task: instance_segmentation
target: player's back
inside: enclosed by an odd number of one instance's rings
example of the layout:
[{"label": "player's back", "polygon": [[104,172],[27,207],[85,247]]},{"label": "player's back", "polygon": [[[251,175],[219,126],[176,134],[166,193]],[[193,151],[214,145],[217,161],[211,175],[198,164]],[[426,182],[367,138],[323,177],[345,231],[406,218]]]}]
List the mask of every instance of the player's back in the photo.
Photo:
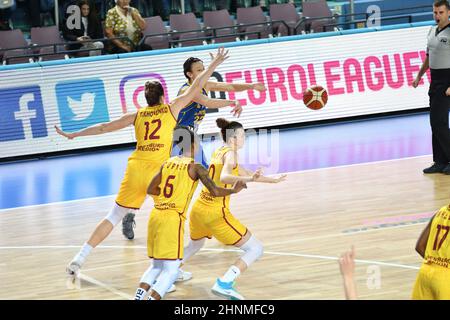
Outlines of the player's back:
[{"label": "player's back", "polygon": [[186,212],[195,190],[198,184],[198,180],[194,181],[189,174],[189,165],[195,161],[192,158],[175,156],[166,161],[163,166],[160,187],[161,191],[158,196],[153,196],[155,204],[155,208],[159,210],[174,210],[181,214]]},{"label": "player's back", "polygon": [[134,125],[135,127],[136,148],[130,157],[130,159],[136,159],[162,163],[170,157],[172,146],[173,131],[176,125],[176,120],[171,111],[169,105],[165,104],[161,104],[156,106],[141,108],[137,113]]},{"label": "player's back", "polygon": [[[214,182],[217,186],[225,188],[231,187],[229,185],[222,183],[220,179],[222,170],[224,166],[224,158],[227,152],[234,152],[230,147],[226,146],[222,146],[216,150],[213,154],[208,170],[209,176]],[[216,206],[220,207],[229,208],[230,196],[220,197],[215,197],[211,195],[206,187],[203,187],[199,196],[198,201],[205,205],[212,206]],[[232,174],[238,177],[238,164],[233,169]]]},{"label": "player's back", "polygon": [[447,268],[450,268],[450,205],[441,208],[434,217],[430,228],[430,232],[426,248],[425,255],[425,263],[431,265],[435,265]]}]

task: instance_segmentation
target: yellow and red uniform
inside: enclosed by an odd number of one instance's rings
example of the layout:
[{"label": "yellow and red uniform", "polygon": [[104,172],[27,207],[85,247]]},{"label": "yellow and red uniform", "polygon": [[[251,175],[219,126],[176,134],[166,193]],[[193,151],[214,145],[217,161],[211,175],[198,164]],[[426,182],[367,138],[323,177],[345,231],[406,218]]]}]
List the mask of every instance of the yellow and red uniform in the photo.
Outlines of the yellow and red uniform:
[{"label": "yellow and red uniform", "polygon": [[450,300],[450,210],[450,205],[441,208],[434,217],[431,225],[423,263],[420,269],[413,291],[412,298],[419,300]]},{"label": "yellow and red uniform", "polygon": [[[237,219],[232,214],[229,208],[230,196],[218,197],[213,197],[209,192],[207,188],[203,187],[202,191],[193,206],[190,215],[190,233],[191,239],[196,240],[206,237],[210,238],[213,236],[222,243],[228,245],[233,245],[240,241],[247,232],[247,228]],[[225,188],[232,186],[222,183],[220,180],[221,173],[224,165],[224,156],[229,152],[234,152],[230,147],[224,146],[214,151],[209,168],[209,175],[216,185]],[[238,164],[233,169],[232,174],[238,177]]]},{"label": "yellow and red uniform", "polygon": [[198,184],[198,180],[193,180],[189,174],[188,168],[190,164],[195,161],[191,158],[175,156],[166,161],[162,168],[160,188],[161,190],[159,195],[153,197],[155,204],[148,223],[148,238],[147,245],[149,258],[164,260],[174,260],[183,258],[184,226],[186,218],[186,211],[192,198],[194,192]]},{"label": "yellow and red uniform", "polygon": [[135,137],[137,142],[135,151],[131,155],[128,160],[127,168],[116,199],[116,203],[123,207],[134,209],[139,209],[144,201],[147,194],[147,188],[151,180],[158,172],[164,162],[169,159],[172,147],[172,143],[173,131],[176,125],[176,120],[172,114],[169,105],[162,104],[157,106],[143,108],[138,111],[136,117],[134,124],[135,128]]}]

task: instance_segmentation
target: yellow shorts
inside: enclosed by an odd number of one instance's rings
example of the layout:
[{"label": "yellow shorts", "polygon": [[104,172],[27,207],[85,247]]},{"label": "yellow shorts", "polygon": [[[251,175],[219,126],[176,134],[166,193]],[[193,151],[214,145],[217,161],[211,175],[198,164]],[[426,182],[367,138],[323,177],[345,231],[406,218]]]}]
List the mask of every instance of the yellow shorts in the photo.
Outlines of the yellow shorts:
[{"label": "yellow shorts", "polygon": [[417,300],[450,300],[450,269],[438,266],[426,264],[423,264],[420,269],[414,288],[412,295],[412,299]]},{"label": "yellow shorts", "polygon": [[184,240],[184,231],[185,217],[176,211],[172,210],[163,210],[153,209],[148,224],[148,234],[147,245],[148,255],[150,258],[164,260],[175,260],[183,258]]},{"label": "yellow shorts", "polygon": [[207,206],[202,204],[197,201],[193,206],[190,215],[190,236],[192,240],[198,240],[206,237],[210,239],[213,235],[217,240],[226,245],[233,245],[240,241],[247,232],[247,228],[238,220],[235,218],[227,208]]},{"label": "yellow shorts", "polygon": [[153,178],[159,171],[163,163],[133,159],[129,159],[126,171],[120,187],[119,192],[116,198],[116,203],[123,207],[134,209],[139,209],[145,200],[147,193],[147,189],[149,184]]}]

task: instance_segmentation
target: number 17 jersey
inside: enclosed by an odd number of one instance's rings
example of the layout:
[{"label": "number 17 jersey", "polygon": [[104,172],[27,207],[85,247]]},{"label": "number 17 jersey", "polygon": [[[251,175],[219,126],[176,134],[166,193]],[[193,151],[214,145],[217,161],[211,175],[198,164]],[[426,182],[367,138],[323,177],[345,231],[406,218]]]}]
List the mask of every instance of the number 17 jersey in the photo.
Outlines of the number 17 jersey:
[{"label": "number 17 jersey", "polygon": [[425,264],[438,265],[442,267],[450,268],[450,206],[445,206],[440,209],[434,217],[431,225],[430,232],[426,248],[425,257]]}]

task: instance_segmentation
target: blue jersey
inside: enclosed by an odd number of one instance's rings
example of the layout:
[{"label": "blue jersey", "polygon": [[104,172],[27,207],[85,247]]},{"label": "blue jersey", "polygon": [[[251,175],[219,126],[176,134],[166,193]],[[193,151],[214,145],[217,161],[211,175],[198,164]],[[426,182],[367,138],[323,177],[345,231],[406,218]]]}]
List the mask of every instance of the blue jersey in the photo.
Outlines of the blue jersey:
[{"label": "blue jersey", "polygon": [[[177,122],[178,124],[190,127],[197,131],[199,125],[205,116],[206,114],[206,107],[195,102],[191,102],[191,103],[181,110],[178,117]],[[208,164],[202,148],[200,144],[195,156],[195,161],[201,163],[206,168],[208,168]],[[187,82],[179,89],[178,95],[181,95],[191,85]],[[175,145],[172,151],[172,156],[180,155],[181,151]],[[203,88],[201,93],[207,96],[207,91]]]},{"label": "blue jersey", "polygon": [[[191,102],[191,103],[181,110],[178,117],[177,123],[181,125],[192,127],[196,131],[199,125],[205,116],[206,114],[206,107],[195,102]],[[179,89],[178,95],[182,94],[191,85],[187,82]],[[202,92],[203,95],[207,96],[207,92],[203,87]]]}]

